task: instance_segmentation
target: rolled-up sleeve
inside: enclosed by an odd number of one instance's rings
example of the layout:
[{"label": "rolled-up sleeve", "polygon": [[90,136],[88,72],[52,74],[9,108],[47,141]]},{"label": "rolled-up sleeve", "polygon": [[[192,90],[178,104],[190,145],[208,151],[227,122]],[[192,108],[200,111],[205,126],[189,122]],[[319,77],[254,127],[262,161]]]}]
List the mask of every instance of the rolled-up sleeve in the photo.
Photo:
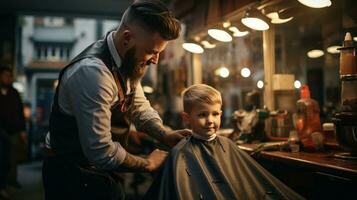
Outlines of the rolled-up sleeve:
[{"label": "rolled-up sleeve", "polygon": [[111,107],[117,94],[116,86],[113,77],[111,73],[102,62],[98,60],[93,60],[96,62],[88,62],[91,63],[81,67],[73,73],[62,88],[66,90],[67,98],[73,114],[75,116],[78,127],[80,143],[85,156],[98,167],[104,169],[112,169],[118,167],[123,161],[126,155],[126,151],[119,143],[112,140],[110,129],[111,129]]},{"label": "rolled-up sleeve", "polygon": [[137,130],[146,132],[145,131],[146,124],[152,122],[162,124],[162,121],[157,111],[151,107],[150,103],[145,96],[142,88],[141,84],[138,84],[136,88],[136,92],[134,100],[134,105],[131,112],[132,114],[132,118],[135,126]]}]

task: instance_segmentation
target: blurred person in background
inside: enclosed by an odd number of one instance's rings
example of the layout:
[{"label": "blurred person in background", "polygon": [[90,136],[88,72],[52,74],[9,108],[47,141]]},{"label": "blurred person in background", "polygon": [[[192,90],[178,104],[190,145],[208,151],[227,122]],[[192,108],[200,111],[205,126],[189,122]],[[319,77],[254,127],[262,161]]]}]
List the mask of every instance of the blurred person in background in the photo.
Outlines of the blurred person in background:
[{"label": "blurred person in background", "polygon": [[21,187],[17,180],[17,164],[19,155],[17,151],[18,147],[19,141],[26,137],[24,116],[23,109],[23,104],[19,94],[17,90],[12,86],[13,80],[13,74],[11,69],[6,67],[0,67],[0,145],[0,158],[1,163],[0,170],[0,195],[6,196],[9,193],[14,193],[15,189]]}]

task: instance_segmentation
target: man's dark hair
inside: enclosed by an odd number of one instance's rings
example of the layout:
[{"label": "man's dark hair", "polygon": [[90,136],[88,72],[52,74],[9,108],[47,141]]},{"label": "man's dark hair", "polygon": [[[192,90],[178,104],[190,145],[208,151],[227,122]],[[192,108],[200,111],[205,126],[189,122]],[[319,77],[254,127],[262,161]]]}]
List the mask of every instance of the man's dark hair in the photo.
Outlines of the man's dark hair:
[{"label": "man's dark hair", "polygon": [[132,4],[126,11],[123,17],[122,21],[122,25],[126,25],[135,24],[142,26],[147,30],[154,32],[158,32],[163,39],[168,40],[172,40],[178,38],[181,30],[180,22],[178,21],[162,2],[154,0],[149,1],[149,0],[143,1],[137,1]]}]

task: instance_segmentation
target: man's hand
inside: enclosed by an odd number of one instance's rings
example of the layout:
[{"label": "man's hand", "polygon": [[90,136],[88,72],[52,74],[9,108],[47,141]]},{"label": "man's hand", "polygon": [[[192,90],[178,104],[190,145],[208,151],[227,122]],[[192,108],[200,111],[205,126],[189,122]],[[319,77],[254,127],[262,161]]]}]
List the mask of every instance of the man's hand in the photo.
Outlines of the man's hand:
[{"label": "man's hand", "polygon": [[160,149],[156,149],[150,153],[147,159],[148,160],[148,164],[145,171],[152,172],[156,170],[162,165],[168,154],[166,151],[158,150]]},{"label": "man's hand", "polygon": [[193,133],[188,129],[184,129],[180,130],[176,130],[168,132],[168,134],[163,137],[163,141],[168,145],[171,147],[175,146],[180,140],[187,136],[191,135]]}]

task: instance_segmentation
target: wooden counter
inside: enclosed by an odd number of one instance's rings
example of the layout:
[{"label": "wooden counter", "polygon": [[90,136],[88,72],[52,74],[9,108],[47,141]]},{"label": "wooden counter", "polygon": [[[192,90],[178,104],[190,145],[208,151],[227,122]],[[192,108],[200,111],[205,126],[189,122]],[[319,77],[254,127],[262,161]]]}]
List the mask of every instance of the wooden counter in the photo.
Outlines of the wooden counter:
[{"label": "wooden counter", "polygon": [[[334,150],[326,150],[328,151],[311,153],[305,152],[298,152],[294,153],[281,151],[263,151],[253,156],[259,163],[274,175],[299,193],[309,199],[349,199],[355,195],[355,191],[357,188],[357,160],[346,160],[334,157],[334,153],[339,153],[342,151]],[[240,148],[248,152],[252,152],[259,144],[244,144],[239,146]]]}]

